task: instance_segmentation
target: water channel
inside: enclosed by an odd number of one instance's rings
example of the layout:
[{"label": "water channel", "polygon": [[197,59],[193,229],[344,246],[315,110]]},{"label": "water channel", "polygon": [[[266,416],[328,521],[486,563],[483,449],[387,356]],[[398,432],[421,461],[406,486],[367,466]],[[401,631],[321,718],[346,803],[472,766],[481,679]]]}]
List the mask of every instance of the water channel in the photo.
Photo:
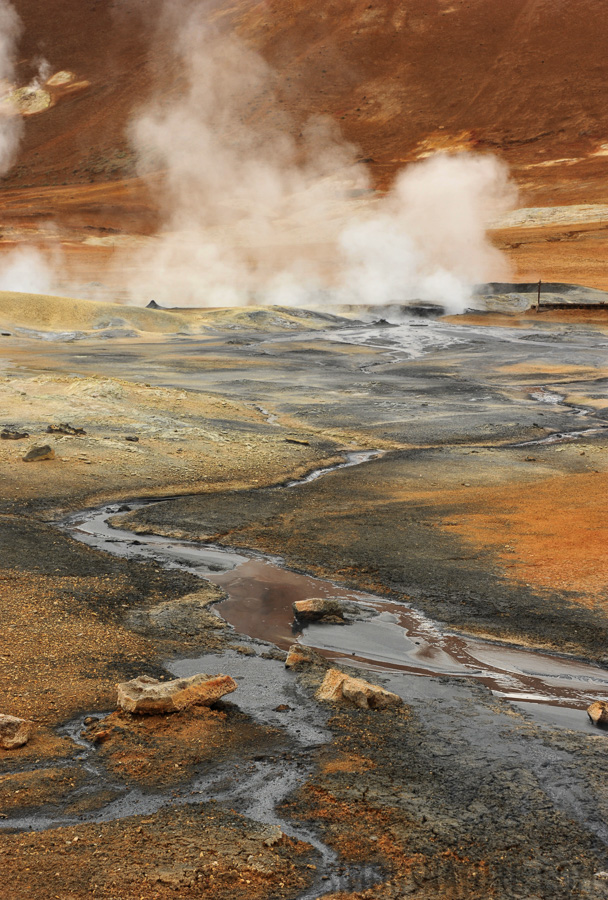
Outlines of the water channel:
[{"label": "water channel", "polygon": [[[592,731],[585,709],[592,701],[608,695],[608,670],[569,657],[530,650],[450,632],[404,603],[348,589],[334,583],[288,570],[280,559],[245,550],[237,550],[214,544],[171,539],[153,534],[141,535],[109,524],[119,511],[117,504],[110,504],[76,514],[63,523],[73,537],[94,547],[122,557],[152,559],[168,567],[181,568],[221,587],[227,596],[215,609],[237,632],[287,649],[295,640],[314,648],[332,660],[352,663],[362,668],[395,675],[450,676],[473,679],[487,686],[496,696],[510,701],[539,720],[563,727]],[[363,614],[347,625],[313,623],[302,631],[294,625],[293,602],[312,597],[325,597],[358,604]],[[330,474],[335,468],[372,463],[379,451],[351,453],[340,466],[314,470],[304,479],[290,482],[279,490],[295,490],[302,484]],[[139,500],[128,504],[132,511],[147,505],[150,501]]]}]

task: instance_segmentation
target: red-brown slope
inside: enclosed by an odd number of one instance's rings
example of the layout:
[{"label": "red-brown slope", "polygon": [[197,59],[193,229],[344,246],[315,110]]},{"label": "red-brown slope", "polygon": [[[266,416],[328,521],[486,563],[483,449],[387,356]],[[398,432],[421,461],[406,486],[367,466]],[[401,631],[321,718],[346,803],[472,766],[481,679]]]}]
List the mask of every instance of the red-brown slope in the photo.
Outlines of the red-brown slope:
[{"label": "red-brown slope", "polygon": [[[223,17],[280,72],[280,101],[300,118],[320,112],[336,117],[346,137],[360,146],[363,156],[374,158],[381,182],[387,182],[397,167],[427,147],[461,143],[501,152],[515,166],[563,157],[589,156],[608,136],[608,55],[608,18],[600,5],[590,0],[569,4],[552,0],[423,0],[343,3],[336,0],[240,1]],[[132,172],[124,130],[132,109],[144,100],[163,65],[157,45],[151,59],[150,36],[160,2],[116,4],[67,0],[42,7],[34,0],[19,0],[16,5],[25,25],[20,48],[19,76],[25,82],[37,56],[47,57],[53,69],[70,69],[91,83],[89,89],[63,99],[49,112],[29,117],[19,164],[7,180],[10,185],[108,180]],[[564,188],[580,202],[604,198],[608,157],[594,157],[584,170],[584,184],[577,178]],[[559,194],[563,170],[534,171],[529,190],[554,186]]]},{"label": "red-brown slope", "polygon": [[[278,108],[292,112],[295,130],[309,115],[326,114],[337,120],[345,137],[359,147],[361,156],[368,159],[378,187],[387,187],[399,166],[435,149],[467,148],[494,151],[509,163],[526,205],[607,202],[608,160],[601,145],[608,141],[608,55],[608,16],[595,0],[579,0],[576,4],[543,0],[397,0],[341,2],[337,0],[236,0],[232,3],[216,0],[210,16],[235,31],[277,70]],[[132,112],[158,88],[175,90],[178,77],[166,43],[153,36],[163,0],[127,0],[112,4],[98,0],[61,0],[41,7],[37,0],[14,0],[25,27],[19,50],[18,83],[27,83],[42,55],[55,71],[68,69],[90,86],[60,94],[54,107],[25,119],[25,134],[18,163],[4,180],[5,222],[50,220],[77,230],[87,226],[145,233],[155,226],[155,197],[137,178],[125,131]],[[541,239],[538,250],[524,255],[507,234],[503,243],[520,264],[521,275],[528,269],[549,278],[561,259],[559,243]],[[592,245],[604,256],[605,234]],[[258,115],[276,115],[271,104]]]},{"label": "red-brown slope", "polygon": [[606,103],[608,76],[608,20],[603,9],[591,0],[571,4],[549,0],[423,0],[343,3],[338,0],[295,0],[287,6],[279,0],[241,3],[237,11],[238,31],[283,73],[282,88],[286,105],[304,116],[321,110],[339,119],[344,135],[359,145],[364,155],[374,158],[379,179],[385,185],[400,165],[426,149],[461,144],[501,153],[514,168],[528,192],[544,202],[589,202],[606,198],[607,157],[596,157],[578,173],[558,169],[522,170],[522,166],[563,157],[586,157],[608,138],[608,107]]}]

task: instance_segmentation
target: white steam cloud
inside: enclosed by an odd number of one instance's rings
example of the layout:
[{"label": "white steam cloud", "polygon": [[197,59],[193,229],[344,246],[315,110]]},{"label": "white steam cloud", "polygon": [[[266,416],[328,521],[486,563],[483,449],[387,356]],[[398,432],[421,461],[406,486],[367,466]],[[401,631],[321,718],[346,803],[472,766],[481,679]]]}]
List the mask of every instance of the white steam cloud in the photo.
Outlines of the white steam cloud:
[{"label": "white steam cloud", "polygon": [[205,19],[205,4],[175,1],[167,6],[161,30],[174,46],[174,67],[184,76],[181,94],[151,103],[133,119],[130,137],[138,155],[140,170],[158,196],[164,223],[153,243],[136,258],[130,292],[134,303],[151,299],[168,306],[211,306],[274,303],[309,306],[327,302],[381,304],[419,299],[438,301],[455,312],[467,305],[474,282],[508,278],[508,265],[485,235],[490,222],[514,204],[515,194],[503,165],[493,157],[468,154],[435,157],[409,166],[399,174],[391,191],[380,199],[369,190],[370,178],[352,146],[342,140],[335,125],[324,120],[312,120],[295,139],[293,122],[282,110],[276,94],[276,75],[258,55],[233,36],[218,33]]},{"label": "white steam cloud", "polygon": [[0,0],[0,176],[5,175],[15,161],[23,128],[22,120],[17,111],[13,106],[9,96],[13,86],[17,48],[17,44],[22,28],[21,20],[12,4],[6,0]]},{"label": "white steam cloud", "polygon": [[[13,100],[15,89],[15,71],[18,43],[22,30],[22,23],[14,6],[7,0],[0,0],[0,177],[6,175],[15,161],[23,131],[23,120]],[[3,253],[0,259],[0,290],[37,293],[50,293],[54,280],[53,270],[54,266],[50,256],[33,247],[23,246]],[[38,75],[26,90],[36,90],[49,75],[50,67],[47,61],[41,58],[38,63]]]},{"label": "white steam cloud", "polygon": [[55,282],[54,268],[49,258],[33,247],[23,247],[12,250],[0,259],[0,291],[46,294],[53,294]]},{"label": "white steam cloud", "polygon": [[354,302],[385,304],[416,299],[441,302],[449,311],[458,312],[470,301],[470,286],[478,282],[508,279],[509,266],[503,254],[491,245],[486,230],[497,214],[514,204],[515,192],[508,180],[506,168],[494,157],[486,155],[459,154],[454,156],[439,155],[409,166],[400,172],[392,189],[379,203],[377,211],[369,217],[347,227],[339,238],[344,260],[342,296]]}]

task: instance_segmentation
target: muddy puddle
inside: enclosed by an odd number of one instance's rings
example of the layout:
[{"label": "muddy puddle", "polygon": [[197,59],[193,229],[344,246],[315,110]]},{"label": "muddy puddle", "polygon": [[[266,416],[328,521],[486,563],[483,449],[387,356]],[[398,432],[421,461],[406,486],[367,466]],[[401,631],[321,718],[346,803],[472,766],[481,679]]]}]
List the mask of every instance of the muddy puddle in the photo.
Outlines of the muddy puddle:
[{"label": "muddy puddle", "polygon": [[[393,689],[399,691],[397,675],[444,676],[471,679],[486,686],[499,698],[510,701],[542,723],[595,732],[584,710],[592,701],[608,694],[608,670],[567,657],[548,654],[451,633],[405,604],[357,591],[286,569],[279,558],[273,558],[249,551],[228,549],[221,546],[170,539],[156,535],[142,535],[112,527],[108,522],[120,508],[112,504],[72,516],[63,524],[75,538],[102,550],[125,557],[152,559],[166,566],[183,568],[223,588],[228,598],[218,604],[215,611],[239,633],[286,649],[296,640],[316,649],[328,658],[392,675]],[[326,597],[360,604],[362,617],[346,624],[312,624],[302,631],[294,623],[292,603],[310,597]],[[350,455],[341,466],[356,465],[379,455],[376,451]],[[284,487],[288,489],[330,473],[331,469],[322,469]],[[145,500],[128,504],[132,510],[147,504]],[[407,701],[407,687],[404,682],[403,695]]]}]

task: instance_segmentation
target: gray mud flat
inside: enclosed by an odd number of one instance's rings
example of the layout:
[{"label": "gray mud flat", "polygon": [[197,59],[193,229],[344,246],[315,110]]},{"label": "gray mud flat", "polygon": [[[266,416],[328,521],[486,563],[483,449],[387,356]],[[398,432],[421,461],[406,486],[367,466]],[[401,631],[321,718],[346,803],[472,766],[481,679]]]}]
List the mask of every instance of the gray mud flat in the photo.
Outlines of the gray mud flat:
[{"label": "gray mud flat", "polygon": [[[472,546],[457,529],[488,486],[533,491],[542,479],[584,477],[601,470],[606,438],[606,339],[603,332],[539,322],[511,328],[473,326],[401,314],[392,321],[329,320],[315,330],[312,319],[288,332],[217,328],[215,333],[133,345],[49,343],[48,352],[70,372],[120,372],[120,378],[209,394],[249,404],[243,433],[318,446],[328,457],[344,446],[383,448],[385,455],[271,488],[225,491],[206,483],[205,493],[134,507],[120,529],[106,524],[120,503],[76,515],[69,523],[92,561],[112,557],[117,574],[134,567],[141,581],[165,568],[171,601],[206,581],[224,592],[216,622],[152,617],[143,595],[112,610],[124,627],[156,643],[165,666],[148,664],[149,672],[178,675],[222,670],[235,676],[240,688],[213,714],[228,738],[251,734],[250,742],[189,763],[179,780],[140,782],[127,769],[153,753],[150,745],[122,722],[105,748],[81,739],[84,715],[63,724],[74,750],[54,768],[73,774],[74,786],[55,804],[12,808],[0,822],[8,866],[21,846],[20,881],[33,866],[58,893],[54,872],[41,867],[54,842],[74,833],[109,840],[143,830],[130,849],[171,847],[193,860],[185,877],[162,871],[150,889],[160,896],[247,897],[240,875],[213,888],[198,847],[205,834],[231,828],[238,848],[257,846],[279,830],[286,836],[271,860],[278,873],[297,863],[301,887],[266,886],[264,900],[315,898],[341,890],[380,900],[467,898],[608,898],[608,789],[607,734],[589,726],[584,705],[607,691],[606,658],[608,622],[603,601],[587,607],[568,589],[540,590],[533,581],[513,578],[491,549]],[[380,712],[320,704],[313,698],[329,665],[336,664],[402,695],[404,709]],[[358,601],[365,613],[348,625],[315,625],[293,633],[291,601],[310,594]],[[326,661],[287,673],[277,650],[296,639],[322,650]],[[95,870],[76,897],[87,896],[89,882],[114,900],[117,890]],[[41,776],[35,760],[3,769],[11,777]],[[70,575],[69,539],[62,535],[61,563]],[[228,436],[231,422],[218,414],[213,429]],[[46,554],[48,572],[55,568],[59,550]],[[111,672],[133,675],[124,659]],[[8,548],[12,566],[26,553]],[[194,828],[191,845],[179,843]]]},{"label": "gray mud flat", "polygon": [[[432,622],[399,605],[282,569],[277,559],[266,560],[254,554],[140,534],[133,545],[133,534],[106,525],[113,506],[73,517],[70,524],[78,538],[119,554],[150,552],[155,559],[199,575],[221,586],[229,595],[218,607],[254,655],[221,656],[221,663],[243,683],[244,691],[234,695],[234,702],[253,719],[282,728],[305,752],[296,771],[262,765],[240,785],[219,776],[202,790],[207,799],[220,784],[224,801],[255,819],[285,827],[276,810],[283,805],[291,817],[296,813],[303,777],[312,775],[302,760],[323,751],[328,725],[304,702],[293,682],[286,695],[281,664],[261,657],[269,640],[282,647],[291,643],[291,602],[303,596],[332,596],[361,603],[363,611],[375,613],[349,625],[312,625],[301,638],[338,662],[367,668],[369,676],[404,698],[411,713],[400,745],[385,730],[387,721],[374,722],[392,755],[389,768],[410,773],[398,790],[399,778],[387,789],[386,776],[365,776],[363,791],[373,790],[379,802],[412,817],[423,817],[416,841],[428,848],[428,829],[446,847],[459,843],[471,848],[479,844],[481,828],[483,853],[493,860],[506,840],[522,840],[535,865],[517,862],[480,887],[483,892],[498,888],[505,897],[536,884],[542,892],[550,888],[554,896],[606,897],[604,882],[597,875],[607,858],[608,832],[602,815],[606,798],[598,786],[597,771],[604,769],[604,735],[591,727],[584,709],[589,699],[607,689],[606,671],[582,662],[442,633]],[[375,868],[335,873],[336,859],[326,852],[313,830],[286,830],[306,840],[320,852],[331,889],[362,889],[382,876]],[[213,666],[208,655],[168,663],[173,675],[185,676]],[[586,874],[563,857],[572,839],[596,860]],[[345,710],[340,728],[332,719],[332,738],[342,740],[353,726]],[[360,795],[352,783],[331,784],[353,802]],[[451,869],[441,877],[455,889],[461,876]],[[305,897],[320,896],[318,883]],[[486,795],[486,785],[492,784],[492,803]],[[543,822],[540,833],[533,823]]]},{"label": "gray mud flat", "polygon": [[[442,675],[473,679],[489,687],[498,697],[521,703],[531,716],[542,706],[541,721],[547,721],[550,713],[546,706],[555,708],[556,723],[596,734],[584,710],[599,695],[608,693],[608,670],[568,658],[539,653],[447,633],[412,608],[363,593],[348,591],[335,584],[285,569],[278,560],[206,544],[174,540],[155,535],[139,534],[136,540],[131,532],[107,525],[117,507],[107,507],[73,515],[66,523],[74,537],[90,545],[123,557],[147,557],[204,578],[222,588],[228,595],[215,609],[239,634],[287,649],[296,637],[331,658],[381,672],[409,672],[423,676]],[[310,624],[303,634],[294,621],[293,603],[312,596],[330,598],[360,606],[362,621],[353,621],[346,625]],[[322,472],[314,472],[306,478],[291,483],[277,491],[302,487],[324,476]],[[332,475],[344,468],[337,465],[324,474]],[[359,463],[368,462],[370,454],[360,454]],[[395,689],[407,700],[407,688]],[[138,502],[129,504],[136,514]]]}]

